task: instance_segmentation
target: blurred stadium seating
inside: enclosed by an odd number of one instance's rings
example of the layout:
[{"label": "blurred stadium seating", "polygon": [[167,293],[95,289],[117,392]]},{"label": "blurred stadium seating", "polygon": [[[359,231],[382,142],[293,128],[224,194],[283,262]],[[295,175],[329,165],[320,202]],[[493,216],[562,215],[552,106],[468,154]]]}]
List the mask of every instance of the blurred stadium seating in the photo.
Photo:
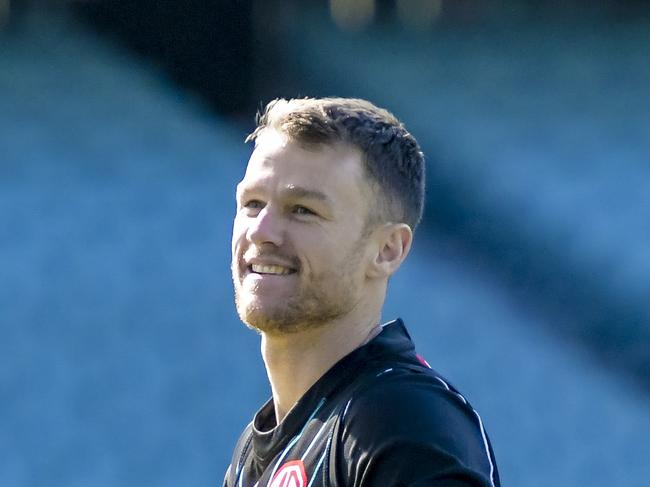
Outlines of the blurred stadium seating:
[{"label": "blurred stadium seating", "polygon": [[[467,394],[489,427],[504,484],[523,487],[591,485],[644,487],[650,477],[649,334],[650,238],[650,123],[648,119],[648,18],[640,15],[607,23],[605,3],[589,18],[554,23],[552,14],[515,29],[512,18],[483,25],[456,12],[434,30],[410,32],[392,22],[384,1],[373,24],[341,32],[322,11],[301,10],[289,1],[284,12],[253,11],[256,53],[250,95],[260,101],[276,95],[360,95],[392,108],[422,142],[429,159],[428,215],[410,260],[394,279],[385,317],[403,316],[423,356]],[[179,486],[219,485],[237,434],[269,393],[255,335],[239,324],[233,308],[229,269],[229,238],[234,184],[241,175],[249,152],[242,142],[250,123],[207,110],[200,95],[175,86],[159,63],[142,59],[64,10],[30,11],[0,34],[0,345],[0,420],[0,486]],[[244,113],[252,100],[240,100]]]}]

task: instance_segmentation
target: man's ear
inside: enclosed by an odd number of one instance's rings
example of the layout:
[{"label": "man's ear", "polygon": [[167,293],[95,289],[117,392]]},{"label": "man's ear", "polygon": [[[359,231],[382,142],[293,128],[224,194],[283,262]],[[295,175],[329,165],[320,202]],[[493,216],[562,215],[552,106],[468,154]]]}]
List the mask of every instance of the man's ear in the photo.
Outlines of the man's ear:
[{"label": "man's ear", "polygon": [[391,223],[376,229],[377,247],[377,251],[367,271],[367,276],[372,278],[389,277],[397,270],[408,254],[411,247],[413,236],[411,228],[407,224],[401,223]]}]

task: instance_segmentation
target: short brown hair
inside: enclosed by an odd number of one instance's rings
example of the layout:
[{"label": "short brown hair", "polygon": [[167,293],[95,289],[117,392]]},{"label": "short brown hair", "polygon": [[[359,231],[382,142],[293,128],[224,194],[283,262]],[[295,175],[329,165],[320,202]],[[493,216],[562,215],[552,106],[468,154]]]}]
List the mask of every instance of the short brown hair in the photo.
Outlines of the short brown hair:
[{"label": "short brown hair", "polygon": [[406,223],[414,231],[421,219],[424,205],[425,171],[424,156],[416,140],[393,114],[363,99],[347,98],[306,98],[302,99],[275,99],[267,104],[265,110],[257,114],[257,128],[246,138],[246,142],[255,141],[263,130],[272,129],[287,135],[290,139],[308,146],[347,143],[359,149],[363,154],[366,172],[374,184],[378,198],[377,210],[370,217],[374,224],[388,221]]}]

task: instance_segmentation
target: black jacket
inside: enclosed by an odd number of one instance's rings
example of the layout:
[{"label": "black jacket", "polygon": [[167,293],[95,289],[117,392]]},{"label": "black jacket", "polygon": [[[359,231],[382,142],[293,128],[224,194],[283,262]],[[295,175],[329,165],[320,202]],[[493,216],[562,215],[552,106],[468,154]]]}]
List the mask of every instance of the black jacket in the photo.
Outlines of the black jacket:
[{"label": "black jacket", "polygon": [[379,336],[342,359],[314,384],[290,411],[280,424],[276,425],[273,403],[270,399],[257,413],[240,438],[224,481],[224,487],[303,487],[332,486],[377,487],[400,486],[461,487],[501,487],[491,446],[478,414],[462,396],[416,354],[411,340],[400,319],[385,325]]}]

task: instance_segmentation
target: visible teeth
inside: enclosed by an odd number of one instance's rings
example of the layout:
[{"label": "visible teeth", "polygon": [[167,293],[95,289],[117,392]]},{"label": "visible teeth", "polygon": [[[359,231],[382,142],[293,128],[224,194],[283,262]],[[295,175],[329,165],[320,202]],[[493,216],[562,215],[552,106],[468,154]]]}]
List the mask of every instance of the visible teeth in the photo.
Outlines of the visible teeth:
[{"label": "visible teeth", "polygon": [[267,274],[284,275],[288,274],[292,271],[285,267],[274,265],[268,265],[252,264],[251,268],[253,272],[263,274]]}]

